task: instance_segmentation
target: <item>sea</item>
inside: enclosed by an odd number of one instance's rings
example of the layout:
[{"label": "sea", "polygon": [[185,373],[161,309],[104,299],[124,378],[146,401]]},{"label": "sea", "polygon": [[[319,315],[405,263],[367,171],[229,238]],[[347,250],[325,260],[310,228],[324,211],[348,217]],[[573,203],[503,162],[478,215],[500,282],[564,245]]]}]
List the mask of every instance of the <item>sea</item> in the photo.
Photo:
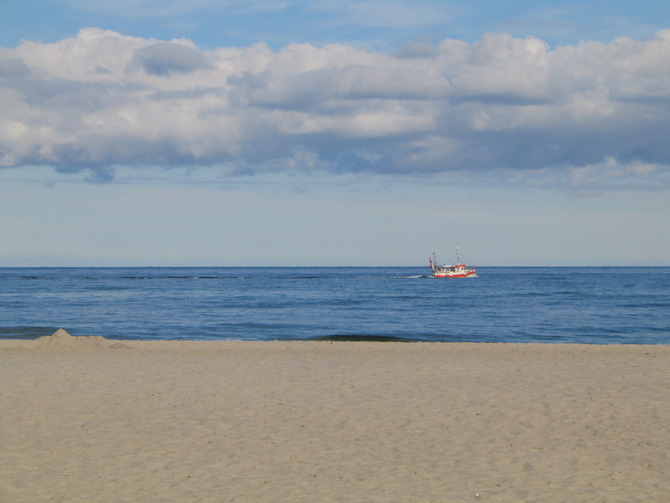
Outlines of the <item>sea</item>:
[{"label": "sea", "polygon": [[61,328],[76,336],[99,335],[109,339],[130,340],[250,340],[257,341],[294,340],[543,343],[632,344],[670,345],[670,267],[478,267],[476,277],[462,279],[432,278],[427,267],[140,267],[136,268],[0,268],[0,338],[38,338]]}]

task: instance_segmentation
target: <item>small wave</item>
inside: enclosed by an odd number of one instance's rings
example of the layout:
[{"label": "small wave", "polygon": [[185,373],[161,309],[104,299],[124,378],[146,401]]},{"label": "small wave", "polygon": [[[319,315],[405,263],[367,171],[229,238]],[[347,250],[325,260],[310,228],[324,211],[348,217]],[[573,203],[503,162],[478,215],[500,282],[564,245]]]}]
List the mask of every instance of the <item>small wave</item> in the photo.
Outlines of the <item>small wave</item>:
[{"label": "small wave", "polygon": [[45,326],[8,326],[4,327],[0,327],[0,339],[36,339],[42,336],[51,335],[57,328]]},{"label": "small wave", "polygon": [[350,342],[418,342],[421,340],[414,338],[366,334],[332,334],[334,335],[317,336],[306,339],[313,341],[327,341]]},{"label": "small wave", "polygon": [[[177,275],[168,275],[146,276],[129,276],[120,276],[119,279],[130,280],[164,280],[168,279],[185,280],[196,280],[217,279],[221,278],[218,276],[195,276],[189,275],[185,276]],[[89,279],[97,279],[95,278],[86,278]]]}]

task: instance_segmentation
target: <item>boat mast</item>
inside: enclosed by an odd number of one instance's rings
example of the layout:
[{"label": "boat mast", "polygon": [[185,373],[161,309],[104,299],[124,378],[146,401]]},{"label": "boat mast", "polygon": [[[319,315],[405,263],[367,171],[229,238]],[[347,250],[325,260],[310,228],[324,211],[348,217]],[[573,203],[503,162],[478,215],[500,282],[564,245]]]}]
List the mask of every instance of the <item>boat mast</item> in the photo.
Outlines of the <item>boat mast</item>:
[{"label": "boat mast", "polygon": [[463,256],[461,255],[458,247],[456,247],[456,261],[455,265],[458,265],[462,263],[462,260]]}]

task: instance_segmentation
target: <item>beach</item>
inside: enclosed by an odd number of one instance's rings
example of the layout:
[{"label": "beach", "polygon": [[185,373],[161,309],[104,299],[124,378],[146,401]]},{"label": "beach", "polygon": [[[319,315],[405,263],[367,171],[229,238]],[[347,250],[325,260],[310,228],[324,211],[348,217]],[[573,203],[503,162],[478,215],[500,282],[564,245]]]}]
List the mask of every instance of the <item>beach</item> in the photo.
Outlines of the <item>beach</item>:
[{"label": "beach", "polygon": [[73,337],[63,331],[35,340],[0,340],[0,502],[445,502],[670,502],[670,346],[614,345],[357,342],[117,341],[94,337]]}]

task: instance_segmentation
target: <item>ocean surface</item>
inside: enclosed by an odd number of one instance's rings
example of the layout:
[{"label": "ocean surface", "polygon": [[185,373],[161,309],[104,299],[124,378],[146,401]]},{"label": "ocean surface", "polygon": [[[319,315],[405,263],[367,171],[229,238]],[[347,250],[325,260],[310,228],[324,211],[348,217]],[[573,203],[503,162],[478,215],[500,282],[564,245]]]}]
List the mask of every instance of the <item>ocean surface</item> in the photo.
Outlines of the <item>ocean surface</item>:
[{"label": "ocean surface", "polygon": [[305,267],[251,268],[224,267],[220,268],[0,268],[0,338],[32,338],[51,334],[60,327],[75,335],[99,335],[112,339],[158,340],[364,340],[578,343],[607,344],[670,344],[670,267],[619,268],[615,267],[479,267],[478,277],[465,279],[431,278],[428,268]]}]

